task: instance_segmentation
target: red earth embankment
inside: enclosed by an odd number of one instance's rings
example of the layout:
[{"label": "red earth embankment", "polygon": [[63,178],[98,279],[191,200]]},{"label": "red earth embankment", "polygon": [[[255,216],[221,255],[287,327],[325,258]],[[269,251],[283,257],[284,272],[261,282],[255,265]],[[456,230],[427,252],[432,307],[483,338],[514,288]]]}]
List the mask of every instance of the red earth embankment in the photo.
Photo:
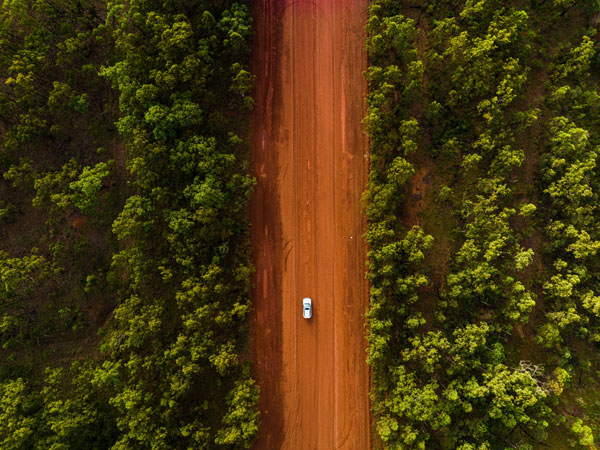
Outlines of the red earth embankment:
[{"label": "red earth embankment", "polygon": [[[254,448],[258,450],[288,449],[349,450],[370,449],[369,372],[366,362],[364,316],[368,300],[368,288],[365,278],[366,247],[362,238],[366,225],[359,201],[368,175],[367,141],[361,123],[365,113],[366,82],[361,75],[366,68],[365,38],[366,0],[324,0],[320,1],[256,0],[254,14],[253,72],[256,76],[255,98],[256,104],[251,123],[251,148],[252,170],[258,182],[251,204],[253,258],[256,269],[253,294],[252,343],[256,377],[261,389],[260,406],[262,424]],[[313,319],[302,319],[301,299],[312,296],[314,308]]]}]

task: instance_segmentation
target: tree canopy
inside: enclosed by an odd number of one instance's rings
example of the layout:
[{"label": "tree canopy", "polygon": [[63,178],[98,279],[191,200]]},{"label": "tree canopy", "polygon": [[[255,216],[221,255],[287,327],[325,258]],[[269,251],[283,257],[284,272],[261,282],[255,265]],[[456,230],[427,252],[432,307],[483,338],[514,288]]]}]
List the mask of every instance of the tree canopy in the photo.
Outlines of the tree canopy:
[{"label": "tree canopy", "polygon": [[253,182],[248,173],[247,117],[252,106],[249,49],[252,24],[247,3],[231,1],[160,2],[143,0],[58,2],[47,0],[27,1],[0,2],[0,101],[1,233],[8,238],[0,249],[0,337],[4,351],[0,355],[0,440],[2,449],[127,449],[248,448],[258,428],[258,390],[250,374],[247,352],[250,267],[246,209]]}]

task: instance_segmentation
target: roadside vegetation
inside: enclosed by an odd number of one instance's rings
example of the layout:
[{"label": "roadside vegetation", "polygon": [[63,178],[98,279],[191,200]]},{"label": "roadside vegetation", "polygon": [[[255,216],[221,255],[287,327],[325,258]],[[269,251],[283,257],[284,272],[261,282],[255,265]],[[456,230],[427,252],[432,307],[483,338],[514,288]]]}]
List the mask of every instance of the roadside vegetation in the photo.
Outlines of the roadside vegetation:
[{"label": "roadside vegetation", "polygon": [[594,1],[468,1],[403,2],[376,0],[371,3],[368,22],[368,113],[365,123],[371,146],[371,173],[365,199],[368,218],[370,305],[368,315],[369,361],[373,368],[372,402],[376,432],[384,448],[463,449],[595,448],[600,442],[600,229],[598,225],[598,158],[600,98],[597,87],[600,58],[597,30],[600,5]]},{"label": "roadside vegetation", "polygon": [[248,173],[247,128],[252,80],[248,70],[251,21],[247,2],[222,1],[160,2],[146,0],[16,1],[0,2],[0,402],[0,448],[7,450],[59,449],[247,449],[258,429],[257,388],[250,375],[247,324],[251,267],[248,244],[247,201],[253,185]]}]

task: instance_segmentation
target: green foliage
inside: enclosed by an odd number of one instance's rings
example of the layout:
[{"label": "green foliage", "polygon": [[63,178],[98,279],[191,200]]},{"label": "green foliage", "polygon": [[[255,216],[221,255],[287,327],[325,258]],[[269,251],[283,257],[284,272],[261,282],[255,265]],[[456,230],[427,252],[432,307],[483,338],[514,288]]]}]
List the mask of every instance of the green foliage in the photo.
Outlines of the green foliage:
[{"label": "green foliage", "polygon": [[37,317],[40,312],[35,303],[31,299],[32,294],[38,289],[51,290],[51,280],[58,274],[59,269],[36,253],[22,258],[10,258],[5,252],[0,252],[0,337],[3,349],[8,349],[24,341],[28,340],[41,331],[39,327],[41,322]]},{"label": "green foliage", "polygon": [[35,436],[37,425],[35,418],[31,417],[33,411],[37,409],[37,399],[35,396],[27,395],[27,388],[22,378],[20,378],[0,385],[0,418],[3,424],[0,433],[0,440],[2,447],[8,450],[20,450],[31,449],[35,440]]},{"label": "green foliage", "polygon": [[[248,173],[248,146],[245,140],[253,79],[249,70],[249,42],[252,30],[248,6],[242,2],[154,2],[143,0],[58,2],[46,0],[17,1],[0,3],[0,157],[3,179],[0,188],[0,223],[2,235],[13,235],[18,223],[21,233],[0,249],[0,338],[5,349],[0,358],[0,410],[8,426],[0,430],[0,447],[22,449],[249,448],[258,428],[257,393],[245,354],[251,266],[249,262],[247,204],[253,182]],[[62,370],[49,370],[43,380],[44,367],[62,365],[71,358],[87,361]]]},{"label": "green foliage", "polygon": [[[23,274],[18,292],[11,291],[2,312],[2,344],[7,351],[0,358],[0,380],[16,376],[39,377],[48,361],[66,350],[71,354],[77,332],[88,327],[92,335],[98,325],[87,314],[90,308],[79,282],[95,264],[101,264],[104,252],[109,253],[108,245],[98,238],[93,245],[76,231],[88,220],[86,216],[76,216],[70,183],[76,181],[82,167],[101,164],[95,151],[97,139],[113,140],[108,86],[97,74],[99,60],[107,54],[107,37],[101,20],[96,12],[97,2],[56,2],[44,0],[29,2],[18,0],[0,4],[0,153],[2,180],[0,191],[0,204],[10,203],[0,229],[3,236],[1,254],[4,262]],[[91,232],[101,236],[108,229],[95,223],[89,227]],[[103,292],[102,304],[114,302],[114,294]],[[103,215],[109,221],[114,212],[106,207]]]},{"label": "green foliage", "polygon": [[577,443],[582,446],[592,447],[594,444],[594,439],[590,426],[584,425],[582,419],[576,419],[571,428],[571,432],[577,436]]},{"label": "green foliage", "polygon": [[[173,448],[212,448],[216,445],[232,448],[248,448],[257,430],[256,391],[245,363],[240,362],[248,304],[249,272],[246,208],[252,182],[247,173],[247,144],[232,132],[248,123],[242,115],[252,103],[248,96],[252,81],[248,71],[250,16],[246,6],[234,3],[196,8],[193,14],[177,3],[157,6],[147,1],[111,2],[107,19],[117,42],[118,59],[101,71],[120,92],[121,117],[117,125],[128,144],[128,168],[134,176],[135,193],[127,199],[123,210],[112,226],[124,248],[113,257],[113,270],[125,278],[123,302],[114,310],[114,327],[105,344],[109,360],[118,362],[116,385],[102,367],[97,375],[111,382],[99,385],[111,392],[111,404],[116,410],[120,437],[114,448]],[[93,199],[104,173],[97,170],[79,178],[84,185],[70,184]]]},{"label": "green foliage", "polygon": [[91,212],[93,208],[98,202],[98,195],[102,186],[103,179],[110,175],[110,167],[115,162],[111,160],[107,162],[101,162],[92,167],[84,167],[77,180],[69,183],[69,188],[74,192],[71,196],[71,200],[74,205],[81,210],[87,212]]},{"label": "green foliage", "polygon": [[[545,440],[548,428],[560,422],[560,403],[572,375],[571,354],[562,346],[562,363],[525,342],[536,328],[538,342],[552,348],[580,336],[595,342],[597,335],[597,281],[596,172],[597,139],[588,131],[598,119],[598,94],[588,78],[596,59],[596,45],[590,34],[571,49],[566,45],[547,57],[550,83],[561,84],[543,100],[541,35],[559,33],[560,21],[588,12],[588,6],[555,2],[542,13],[537,5],[489,0],[408,5],[386,0],[371,3],[367,27],[369,97],[366,123],[371,149],[370,183],[364,196],[368,220],[370,307],[368,313],[369,362],[373,367],[372,403],[378,433],[386,448],[529,448]],[[405,195],[424,179],[422,169],[428,169],[426,177],[443,178],[436,201],[454,207],[454,235],[433,239],[442,217],[421,216],[417,205],[418,226],[414,225],[413,200]],[[539,157],[541,174],[537,183],[529,135],[534,135],[547,123],[548,150]],[[546,277],[536,277],[545,261],[538,252],[547,248],[554,261]],[[546,245],[532,246],[543,229]],[[432,255],[449,255],[449,261],[436,261]],[[580,425],[575,433],[594,434]],[[549,106],[558,112],[547,119]],[[578,359],[583,368],[594,364]],[[528,173],[526,183],[518,179]],[[552,373],[546,368],[559,365]]]},{"label": "green foliage", "polygon": [[450,308],[460,308],[469,307],[475,308],[487,306],[501,307],[501,313],[509,324],[514,321],[526,322],[535,303],[533,296],[517,278],[513,271],[522,271],[532,262],[533,250],[521,248],[514,236],[509,221],[517,212],[512,208],[498,207],[510,192],[505,184],[500,184],[498,178],[481,179],[477,187],[478,193],[473,200],[465,199],[461,214],[465,224],[464,235],[465,240],[455,256],[456,270],[447,276],[447,288],[445,297]]},{"label": "green foliage", "polygon": [[250,448],[254,437],[258,431],[258,413],[255,406],[258,401],[258,390],[252,380],[245,380],[236,383],[235,388],[231,391],[227,402],[229,409],[222,422],[228,427],[220,430],[215,440],[216,444],[235,446],[235,448]]},{"label": "green foliage", "polygon": [[[570,354],[569,347],[574,344],[574,338],[594,343],[600,342],[600,303],[598,293],[598,267],[597,255],[600,248],[600,230],[597,225],[598,177],[596,166],[598,150],[598,134],[595,119],[598,106],[598,94],[590,74],[591,61],[596,57],[597,50],[590,36],[584,35],[581,42],[565,53],[553,67],[550,73],[551,85],[547,102],[551,117],[546,126],[547,141],[542,161],[543,191],[547,207],[544,212],[547,225],[544,230],[549,242],[546,255],[553,261],[543,286],[545,297],[551,306],[545,315],[546,321],[540,326],[538,341],[546,347],[556,349],[559,354]],[[582,435],[589,435],[578,421],[576,427]],[[589,437],[582,437],[588,446]]]},{"label": "green foliage", "polygon": [[[20,450],[40,450],[44,449],[61,450],[82,450],[87,449],[98,450],[106,448],[110,445],[115,428],[99,401],[89,389],[88,381],[81,376],[72,382],[65,378],[62,370],[46,370],[43,387],[39,388],[27,383],[21,378],[0,383],[0,416],[3,426],[0,432],[0,440],[3,449]],[[63,397],[65,385],[73,389],[67,398]]]}]

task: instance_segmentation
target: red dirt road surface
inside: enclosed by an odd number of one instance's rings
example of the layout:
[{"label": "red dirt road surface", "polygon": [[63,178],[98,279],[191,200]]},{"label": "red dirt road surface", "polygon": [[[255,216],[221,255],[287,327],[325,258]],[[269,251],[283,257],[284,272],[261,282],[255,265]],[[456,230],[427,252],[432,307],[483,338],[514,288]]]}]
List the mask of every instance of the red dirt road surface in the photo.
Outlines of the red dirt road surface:
[{"label": "red dirt road surface", "polygon": [[[253,258],[256,269],[253,294],[252,345],[256,376],[261,389],[260,406],[262,424],[254,448],[258,450],[339,450],[366,450],[370,448],[369,371],[366,362],[364,315],[368,300],[368,288],[365,278],[366,247],[362,239],[366,224],[360,205],[361,192],[365,189],[368,169],[367,142],[361,123],[365,110],[366,83],[361,73],[366,69],[365,31],[367,0],[256,0],[254,14],[253,72],[256,76],[255,97],[256,104],[251,123],[251,154],[253,174],[258,181],[251,204]],[[302,297],[312,297],[314,310],[312,320],[302,319]]]}]

